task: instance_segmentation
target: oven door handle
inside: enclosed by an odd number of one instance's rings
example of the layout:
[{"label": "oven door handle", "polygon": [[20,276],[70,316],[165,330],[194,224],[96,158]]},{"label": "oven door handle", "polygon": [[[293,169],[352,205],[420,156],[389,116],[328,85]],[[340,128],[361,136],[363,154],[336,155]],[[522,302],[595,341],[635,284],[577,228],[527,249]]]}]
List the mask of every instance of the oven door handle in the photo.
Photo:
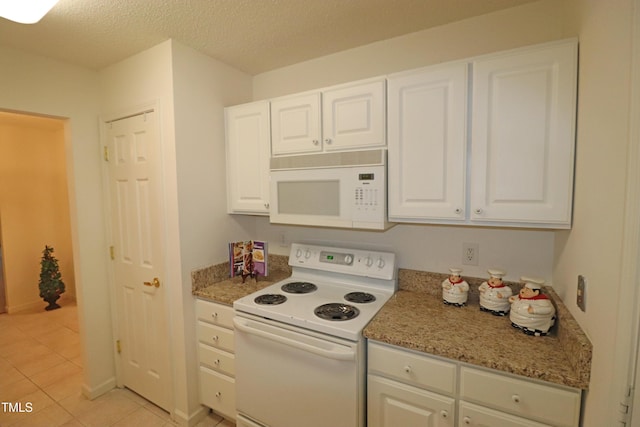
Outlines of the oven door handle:
[{"label": "oven door handle", "polygon": [[334,349],[325,349],[305,343],[298,342],[288,338],[257,329],[251,327],[237,317],[234,317],[233,322],[236,329],[242,332],[268,339],[268,340],[273,341],[327,358],[338,360],[351,360],[355,359],[355,351],[349,350],[345,351],[337,347]]}]

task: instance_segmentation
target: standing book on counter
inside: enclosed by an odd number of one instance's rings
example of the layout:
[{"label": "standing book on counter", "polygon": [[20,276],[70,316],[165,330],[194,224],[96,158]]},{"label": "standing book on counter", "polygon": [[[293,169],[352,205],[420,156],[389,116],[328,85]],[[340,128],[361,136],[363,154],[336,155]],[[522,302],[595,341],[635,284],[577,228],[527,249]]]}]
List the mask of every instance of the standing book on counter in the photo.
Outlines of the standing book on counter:
[{"label": "standing book on counter", "polygon": [[230,277],[241,276],[265,276],[268,274],[267,251],[267,243],[262,241],[252,241],[229,242],[229,249],[230,271]]}]

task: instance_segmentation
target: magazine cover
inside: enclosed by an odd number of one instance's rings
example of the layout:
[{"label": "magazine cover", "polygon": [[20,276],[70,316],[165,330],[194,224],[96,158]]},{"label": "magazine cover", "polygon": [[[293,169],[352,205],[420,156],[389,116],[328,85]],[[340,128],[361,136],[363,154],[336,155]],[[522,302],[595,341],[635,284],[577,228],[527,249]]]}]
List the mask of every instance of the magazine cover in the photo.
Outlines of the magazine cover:
[{"label": "magazine cover", "polygon": [[230,277],[253,275],[265,276],[268,274],[267,251],[267,243],[260,241],[242,241],[238,242],[229,242]]}]

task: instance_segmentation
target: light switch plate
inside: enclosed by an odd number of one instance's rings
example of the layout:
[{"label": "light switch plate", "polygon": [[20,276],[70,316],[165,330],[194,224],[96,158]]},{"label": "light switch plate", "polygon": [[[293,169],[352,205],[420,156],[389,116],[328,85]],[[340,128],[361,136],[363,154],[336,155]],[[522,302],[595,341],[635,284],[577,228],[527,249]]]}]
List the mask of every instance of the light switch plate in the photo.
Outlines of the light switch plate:
[{"label": "light switch plate", "polygon": [[586,278],[581,275],[578,276],[577,295],[577,304],[580,309],[584,312],[586,311]]}]

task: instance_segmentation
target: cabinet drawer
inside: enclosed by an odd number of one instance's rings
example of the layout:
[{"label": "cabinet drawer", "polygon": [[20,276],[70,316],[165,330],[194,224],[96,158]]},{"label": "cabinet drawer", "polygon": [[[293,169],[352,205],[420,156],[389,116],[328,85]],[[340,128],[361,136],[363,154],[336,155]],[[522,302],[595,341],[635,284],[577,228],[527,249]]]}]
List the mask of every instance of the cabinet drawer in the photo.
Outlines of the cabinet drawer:
[{"label": "cabinet drawer", "polygon": [[198,319],[206,322],[233,329],[233,320],[234,312],[233,307],[197,299],[196,302],[196,315]]},{"label": "cabinet drawer", "polygon": [[200,363],[212,369],[220,372],[226,375],[233,376],[235,375],[235,355],[199,342],[198,347],[198,354]]},{"label": "cabinet drawer", "polygon": [[382,374],[384,376],[396,379],[400,381],[438,392],[452,395],[455,391],[456,373],[456,365],[437,359],[406,350],[369,342],[368,347],[368,360],[369,372]]},{"label": "cabinet drawer", "polygon": [[199,341],[206,344],[231,352],[234,352],[234,332],[231,330],[213,325],[198,320],[197,325],[197,336]]},{"label": "cabinet drawer", "polygon": [[200,402],[228,418],[235,419],[236,415],[235,392],[235,380],[225,375],[218,373],[203,366],[200,366]]},{"label": "cabinet drawer", "polygon": [[505,376],[466,367],[461,367],[460,398],[479,403],[520,416],[559,426],[573,427],[579,425],[581,397],[581,392],[577,390],[563,389]]},{"label": "cabinet drawer", "polygon": [[466,427],[483,427],[487,426],[496,427],[552,427],[546,424],[542,424],[529,420],[479,406],[474,405],[467,402],[461,401],[459,405],[459,425]]}]

